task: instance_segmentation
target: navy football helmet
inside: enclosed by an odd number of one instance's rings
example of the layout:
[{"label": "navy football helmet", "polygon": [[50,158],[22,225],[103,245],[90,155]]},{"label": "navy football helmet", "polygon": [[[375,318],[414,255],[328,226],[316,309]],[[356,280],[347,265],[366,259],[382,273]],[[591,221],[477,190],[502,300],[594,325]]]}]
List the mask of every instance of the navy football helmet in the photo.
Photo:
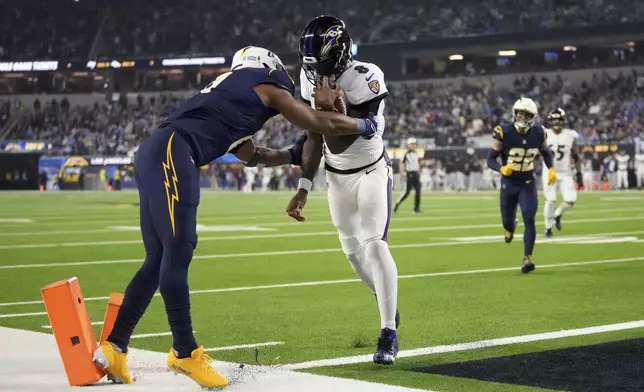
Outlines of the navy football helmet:
[{"label": "navy football helmet", "polygon": [[331,16],[319,16],[309,22],[303,31],[300,39],[299,52],[299,61],[304,71],[307,78],[312,84],[316,84],[323,76],[327,76],[332,80],[336,80],[344,72],[351,57],[352,41],[344,23],[341,19]]}]

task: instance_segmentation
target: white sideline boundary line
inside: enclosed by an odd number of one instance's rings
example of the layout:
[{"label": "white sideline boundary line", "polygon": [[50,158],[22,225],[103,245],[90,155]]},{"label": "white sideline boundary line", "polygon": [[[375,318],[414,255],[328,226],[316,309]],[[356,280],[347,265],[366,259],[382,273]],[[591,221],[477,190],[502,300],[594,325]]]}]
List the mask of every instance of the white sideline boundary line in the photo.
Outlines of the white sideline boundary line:
[{"label": "white sideline boundary line", "polygon": [[253,348],[271,346],[282,345],[285,343],[280,341],[274,342],[269,342],[250,344],[246,344],[236,345],[221,347],[207,348],[203,351],[210,352],[225,351],[229,351],[248,348]]},{"label": "white sideline boundary line", "polygon": [[[48,248],[99,246],[124,245],[138,245],[142,244],[142,240],[135,240],[102,241],[86,242],[69,242],[37,244],[28,244],[0,245],[0,250],[17,249],[25,249]],[[322,231],[320,232],[311,232],[245,235],[229,236],[209,236],[211,237],[200,236],[198,241],[226,241],[256,239],[267,239],[305,237],[326,236],[337,235],[337,231]],[[496,228],[501,226],[497,223],[495,224],[461,225],[449,226],[427,226],[389,229],[390,232],[446,231],[451,230],[473,229],[482,228]],[[565,221],[566,224],[625,221],[644,220],[644,216],[636,216],[632,217],[600,218],[569,220]],[[543,225],[542,221],[536,225]],[[0,265],[0,269],[4,267]]]},{"label": "white sideline boundary line", "polygon": [[[573,329],[519,336],[510,337],[447,345],[432,346],[428,347],[409,350],[399,351],[398,358],[404,358],[443,353],[474,350],[484,348],[557,339],[562,338],[602,333],[640,328],[644,328],[644,320],[638,320],[629,322]],[[285,365],[284,367],[291,370],[296,370],[320,367],[343,365],[372,362],[372,355],[360,355],[358,356],[346,357],[322,360],[304,362],[295,364]]]},{"label": "white sideline boundary line", "polygon": [[[15,354],[0,356],[0,390],[7,391],[36,392],[68,392],[79,388],[69,387],[58,349],[55,340],[51,334],[0,327],[0,346],[3,350]],[[432,392],[422,390],[355,380],[290,371],[277,366],[267,366],[247,365],[241,368],[238,363],[215,361],[214,366],[232,383],[225,391],[238,392],[321,392],[336,391],[367,392]],[[95,385],[101,392],[157,392],[200,391],[199,387],[190,378],[177,376],[167,370],[167,353],[139,350],[132,348],[128,357],[128,366],[137,379],[134,385],[120,385],[112,384],[104,380]]]},{"label": "white sideline boundary line", "polygon": [[[252,286],[197,290],[191,290],[189,294],[205,294],[273,289],[313,286],[317,286],[361,282],[361,279],[350,279],[319,281],[315,281],[292,283]],[[410,279],[449,276],[467,275],[500,272],[507,272],[518,271],[519,267],[504,267],[496,268],[471,270],[451,271],[419,274],[399,275],[398,279]],[[552,264],[538,264],[538,269],[557,268],[571,267],[601,264],[623,263],[644,260],[644,256],[637,257],[602,260],[586,261]],[[46,312],[33,312],[31,313],[0,314],[0,318],[25,317],[42,315],[46,315]],[[41,304],[43,301],[25,301],[23,302],[0,303],[0,306],[17,306],[37,304]],[[86,297],[85,301],[91,301],[106,300],[110,297]],[[158,292],[154,296],[161,296]]]}]

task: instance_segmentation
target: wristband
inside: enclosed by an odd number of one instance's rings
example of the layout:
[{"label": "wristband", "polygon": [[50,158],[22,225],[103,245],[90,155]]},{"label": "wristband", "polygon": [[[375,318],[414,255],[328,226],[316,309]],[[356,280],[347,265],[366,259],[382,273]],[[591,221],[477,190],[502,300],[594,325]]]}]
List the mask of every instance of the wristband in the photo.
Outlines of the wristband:
[{"label": "wristband", "polygon": [[301,189],[303,189],[307,191],[308,192],[310,192],[311,189],[313,184],[311,183],[313,182],[308,179],[303,177],[301,177],[298,182],[298,190]]}]

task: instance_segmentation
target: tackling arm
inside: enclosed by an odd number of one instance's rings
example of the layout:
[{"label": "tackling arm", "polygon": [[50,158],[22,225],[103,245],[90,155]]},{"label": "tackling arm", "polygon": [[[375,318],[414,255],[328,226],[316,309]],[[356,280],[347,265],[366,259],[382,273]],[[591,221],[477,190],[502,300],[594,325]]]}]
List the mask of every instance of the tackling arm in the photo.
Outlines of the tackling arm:
[{"label": "tackling arm", "polygon": [[245,142],[241,144],[234,149],[230,151],[248,167],[253,167],[262,164],[268,167],[279,166],[290,164],[294,161],[294,155],[291,149],[285,149],[279,150],[263,147],[259,147],[254,145],[253,141],[249,139]]},{"label": "tackling arm", "polygon": [[571,151],[571,155],[573,162],[575,166],[576,174],[576,182],[579,187],[584,187],[581,165],[580,147],[578,143],[577,139],[574,139]]},{"label": "tackling arm", "polygon": [[281,88],[272,85],[262,84],[255,87],[255,91],[266,105],[280,112],[288,121],[297,126],[315,133],[332,136],[349,135],[362,135],[366,137],[370,137],[374,135],[377,129],[377,125],[372,118],[360,119],[356,119],[336,113],[319,111],[314,110],[303,103],[295,100],[289,92]]}]

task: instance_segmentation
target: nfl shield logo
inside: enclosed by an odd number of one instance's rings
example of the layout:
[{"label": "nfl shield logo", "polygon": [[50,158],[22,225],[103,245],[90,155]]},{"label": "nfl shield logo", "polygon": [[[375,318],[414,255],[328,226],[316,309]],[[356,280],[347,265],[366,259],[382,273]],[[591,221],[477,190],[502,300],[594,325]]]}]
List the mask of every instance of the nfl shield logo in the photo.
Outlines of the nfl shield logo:
[{"label": "nfl shield logo", "polygon": [[527,144],[527,141],[525,140],[522,141],[523,144]]},{"label": "nfl shield logo", "polygon": [[380,90],[380,84],[378,80],[373,80],[368,83],[368,86],[370,89],[374,94],[378,94]]}]

